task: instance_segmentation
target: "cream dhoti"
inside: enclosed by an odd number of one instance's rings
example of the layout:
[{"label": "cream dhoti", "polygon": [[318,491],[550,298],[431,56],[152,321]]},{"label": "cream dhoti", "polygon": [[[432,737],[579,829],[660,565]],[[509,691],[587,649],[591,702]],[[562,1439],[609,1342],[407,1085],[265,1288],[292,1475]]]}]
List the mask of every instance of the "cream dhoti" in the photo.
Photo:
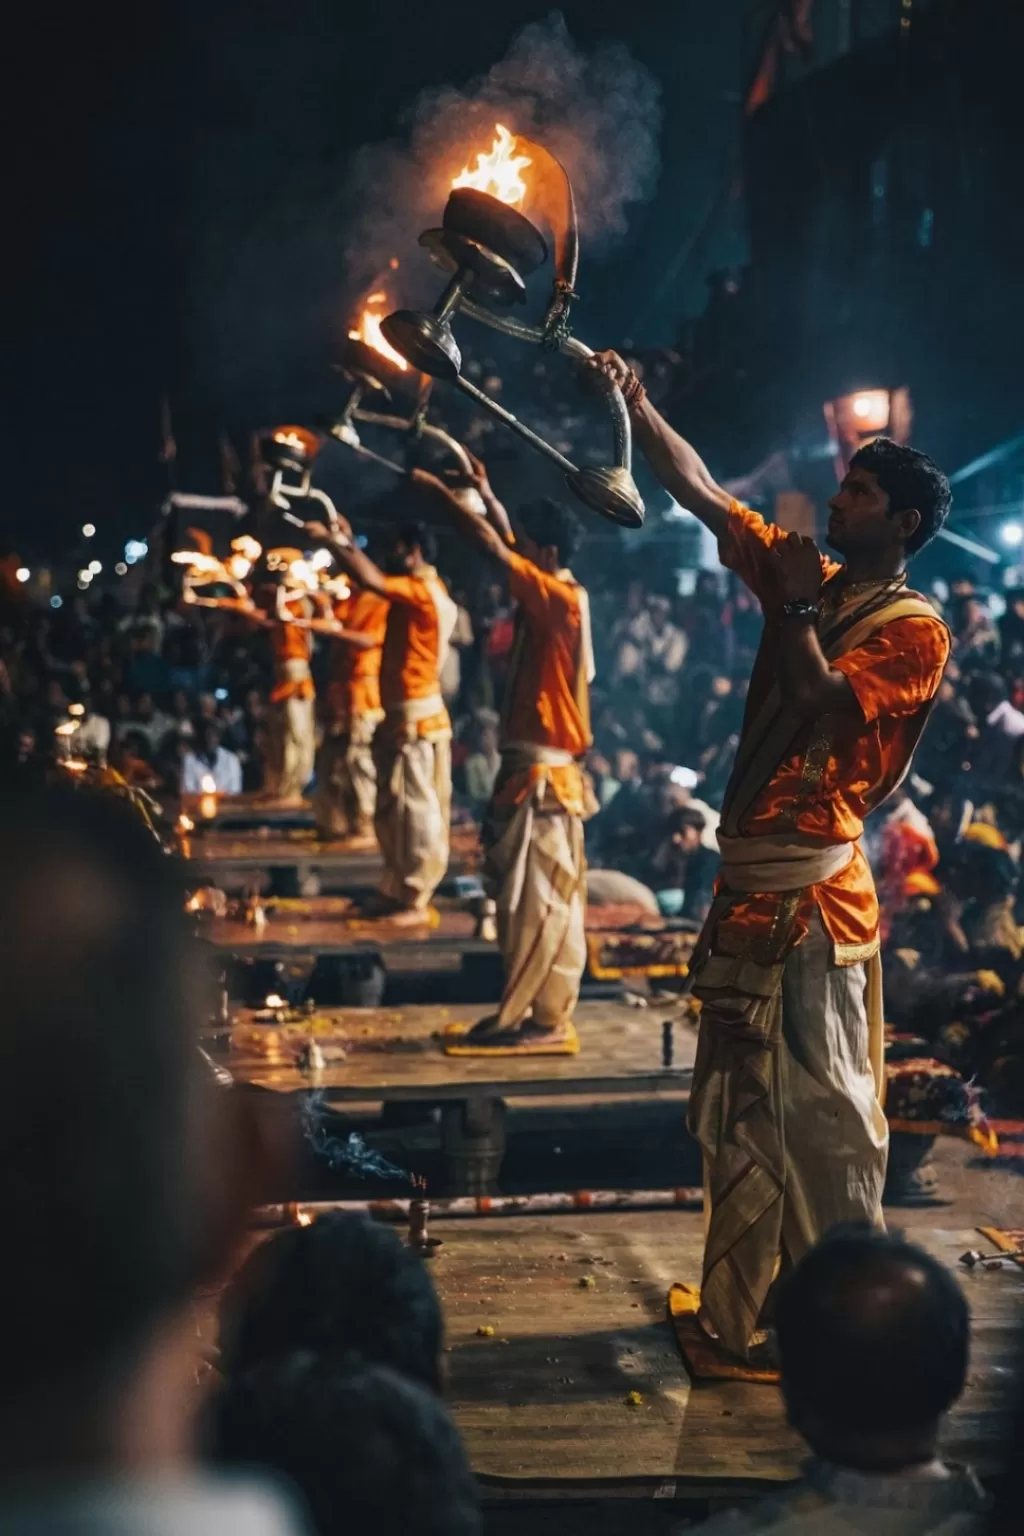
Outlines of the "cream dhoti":
[{"label": "cream dhoti", "polygon": [[309,663],[299,659],[288,659],[279,664],[280,681],[272,694],[268,712],[268,738],[264,788],[271,795],[283,798],[298,798],[313,774],[316,751],[315,728],[315,704]]},{"label": "cream dhoti", "polygon": [[317,789],[314,805],[317,828],[330,835],[342,837],[352,834],[368,834],[373,828],[377,782],[372,747],[378,724],[383,717],[383,710],[367,713],[353,713],[342,729],[325,731],[317,762]]},{"label": "cream dhoti", "polygon": [[776,963],[763,963],[756,954],[727,954],[713,948],[717,919],[739,893],[788,893],[782,907],[792,912],[806,889],[838,874],[853,858],[853,844],[819,848],[763,837],[739,838],[720,835],[723,858],[721,884],[694,961],[694,992],[703,1004],[688,1123],[704,1157],[707,1229],[701,1308],[729,1351],[745,1356],[780,1259],[794,1262],[832,1226],[853,1220],[879,1224],[889,1136],[881,1105],[883,1041],[880,964],[877,952],[864,963],[837,966],[831,942],[816,911],[802,940]]},{"label": "cream dhoti", "polygon": [[[442,700],[439,696],[412,700],[388,710],[373,739],[373,759],[376,771],[376,802],[374,824],[384,863],[380,892],[411,911],[427,907],[448,866],[451,799],[451,732]],[[429,723],[442,718],[446,725],[430,730]]]},{"label": "cream dhoti", "polygon": [[538,1027],[555,1031],[572,1021],[587,958],[584,929],[586,872],[582,817],[570,814],[552,790],[551,770],[577,770],[569,752],[531,744],[514,744],[505,748],[495,794],[499,803],[503,781],[527,773],[529,784],[517,805],[492,804],[485,829],[486,855],[484,878],[488,893],[495,898],[499,947],[504,961],[505,984],[495,1029],[513,1030],[530,1015]]}]

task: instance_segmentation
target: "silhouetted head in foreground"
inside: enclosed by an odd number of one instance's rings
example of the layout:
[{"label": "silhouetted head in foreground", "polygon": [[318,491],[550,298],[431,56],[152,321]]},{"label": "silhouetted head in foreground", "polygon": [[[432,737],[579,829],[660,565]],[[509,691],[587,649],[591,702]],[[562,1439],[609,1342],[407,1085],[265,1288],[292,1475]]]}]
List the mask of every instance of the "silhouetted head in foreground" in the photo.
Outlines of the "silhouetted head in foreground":
[{"label": "silhouetted head in foreground", "polygon": [[894,1472],[932,1460],[941,1418],[963,1391],[968,1361],[969,1313],[962,1293],[947,1269],[923,1250],[897,1236],[852,1226],[835,1230],[801,1260],[781,1292],[777,1322],[783,1389],[790,1420],[819,1457],[843,1467]]},{"label": "silhouetted head in foreground", "polygon": [[0,1483],[68,1469],[166,1468],[186,1455],[192,1354],[190,1307],[194,1286],[221,1262],[239,1216],[228,1188],[243,1158],[232,1154],[230,1103],[225,1107],[192,1042],[205,995],[199,950],[187,931],[179,872],[135,813],[115,798],[59,787],[6,793],[0,801],[0,974],[4,982],[0,1036],[0,1202],[4,1226],[0,1305],[8,1324],[0,1380]]},{"label": "silhouetted head in foreground", "polygon": [[227,1290],[221,1307],[221,1345],[224,1374],[236,1375],[276,1355],[298,1349],[337,1359],[358,1351],[366,1362],[386,1366],[436,1391],[439,1387],[443,1326],[440,1306],[425,1264],[392,1230],[361,1215],[339,1213],[322,1217],[310,1226],[289,1228],[273,1236],[252,1253]]},{"label": "silhouetted head in foreground", "polygon": [[579,547],[583,533],[581,522],[572,509],[551,498],[543,497],[520,505],[515,520],[520,551],[525,557],[544,570],[553,573],[570,564]]},{"label": "silhouetted head in foreground", "polygon": [[480,1524],[476,1487],[457,1433],[438,1397],[390,1370],[362,1365],[357,1357],[321,1359],[305,1352],[269,1360],[228,1384],[214,1410],[215,1455],[225,1465],[257,1465],[283,1473],[302,1491],[319,1536],[347,1536],[354,1532],[374,1532],[381,1536],[477,1536]]}]

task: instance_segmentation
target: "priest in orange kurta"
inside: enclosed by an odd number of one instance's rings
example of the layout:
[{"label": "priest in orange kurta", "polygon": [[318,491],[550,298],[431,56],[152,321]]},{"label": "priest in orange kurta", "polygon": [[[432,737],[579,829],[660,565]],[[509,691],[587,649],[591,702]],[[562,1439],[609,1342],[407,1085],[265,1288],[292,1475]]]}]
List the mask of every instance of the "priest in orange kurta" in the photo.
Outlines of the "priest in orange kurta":
[{"label": "priest in orange kurta", "polygon": [[706,1333],[725,1352],[749,1362],[760,1343],[770,1286],[781,1265],[795,1261],[833,1225],[854,1221],[880,1224],[888,1132],[881,1106],[882,1036],[878,904],[870,871],[858,844],[864,821],[905,776],[949,654],[948,632],[926,600],[907,588],[906,563],[941,527],[951,502],[948,480],[927,456],[883,438],[857,451],[830,506],[827,542],[845,558],[842,565],[822,555],[811,540],[769,524],[718,486],[697,453],[656,411],[635,374],[615,353],[603,353],[595,364],[623,390],[637,442],[664,487],[715,533],[721,558],[759,597],[766,618],[735,764],[721,810],[721,880],[693,960],[693,989],[703,1006],[688,1123],[704,1154],[708,1225],[698,1317]]},{"label": "priest in orange kurta", "polygon": [[373,759],[376,772],[375,829],[384,864],[379,890],[383,906],[400,920],[423,921],[428,917],[432,895],[446,873],[449,854],[451,794],[451,724],[441,693],[440,678],[458,611],[433,564],[434,544],[431,529],[411,523],[395,533],[385,573],[356,544],[346,520],[339,517],[335,532],[316,522],[306,525],[311,537],[327,543],[344,569],[365,591],[385,600],[388,607],[380,670],[380,697],[383,717],[373,736]]},{"label": "priest in orange kurta", "polygon": [[318,831],[325,837],[372,838],[376,795],[376,774],[371,747],[376,729],[384,717],[380,693],[381,660],[388,615],[388,601],[376,593],[359,588],[334,606],[334,619],[337,626],[331,641],[331,670],[326,692],[323,739],[317,761],[317,786],[313,804]]},{"label": "priest in orange kurta", "polygon": [[579,537],[579,522],[569,510],[550,500],[520,508],[517,539],[479,461],[474,461],[473,483],[456,491],[424,473],[414,477],[444,507],[469,542],[506,568],[510,592],[518,606],[501,727],[501,766],[484,826],[485,883],[496,904],[498,939],[505,967],[505,986],[497,1015],[481,1021],[465,1044],[523,1050],[574,1045],[573,1015],[586,962],[584,818],[590,809],[580,762],[591,743],[589,689],[594,673],[588,597],[568,566]]}]

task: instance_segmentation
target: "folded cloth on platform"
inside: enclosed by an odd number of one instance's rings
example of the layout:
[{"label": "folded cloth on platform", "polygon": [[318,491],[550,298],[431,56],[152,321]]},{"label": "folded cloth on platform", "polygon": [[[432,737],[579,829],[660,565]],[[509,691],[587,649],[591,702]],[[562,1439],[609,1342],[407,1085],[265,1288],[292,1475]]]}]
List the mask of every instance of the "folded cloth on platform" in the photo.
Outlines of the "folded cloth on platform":
[{"label": "folded cloth on platform", "polygon": [[730,1356],[706,1334],[698,1319],[700,1300],[700,1288],[677,1282],[671,1287],[668,1297],[669,1315],[677,1343],[691,1377],[697,1380],[724,1380],[743,1381],[767,1385],[777,1385],[780,1379],[778,1370],[758,1367]]}]

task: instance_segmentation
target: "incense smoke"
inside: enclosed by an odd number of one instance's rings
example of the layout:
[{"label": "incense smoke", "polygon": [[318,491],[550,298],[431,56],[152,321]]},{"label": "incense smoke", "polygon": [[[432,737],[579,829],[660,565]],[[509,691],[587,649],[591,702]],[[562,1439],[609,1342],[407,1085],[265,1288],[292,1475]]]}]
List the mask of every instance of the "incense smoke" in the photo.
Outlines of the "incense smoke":
[{"label": "incense smoke", "polygon": [[343,198],[347,214],[346,255],[350,281],[365,290],[397,255],[402,261],[404,300],[409,301],[407,265],[411,266],[421,230],[439,224],[451,181],[475,151],[489,148],[496,121],[545,145],[562,161],[572,179],[585,255],[626,231],[629,205],[647,199],[655,187],[659,164],[660,91],[656,80],[623,44],[603,44],[588,55],[573,42],[561,13],[553,12],[545,21],[528,25],[517,35],[505,57],[484,76],[463,87],[448,86],[422,92],[404,115],[405,143],[391,141],[365,146],[353,159]]},{"label": "incense smoke", "polygon": [[392,1163],[367,1146],[365,1140],[357,1132],[352,1132],[343,1140],[329,1132],[325,1123],[327,1115],[324,1091],[318,1090],[306,1096],[301,1106],[300,1119],[304,1139],[316,1156],[324,1160],[332,1172],[341,1172],[357,1179],[370,1179],[395,1180],[410,1184],[414,1182],[411,1173]]}]

